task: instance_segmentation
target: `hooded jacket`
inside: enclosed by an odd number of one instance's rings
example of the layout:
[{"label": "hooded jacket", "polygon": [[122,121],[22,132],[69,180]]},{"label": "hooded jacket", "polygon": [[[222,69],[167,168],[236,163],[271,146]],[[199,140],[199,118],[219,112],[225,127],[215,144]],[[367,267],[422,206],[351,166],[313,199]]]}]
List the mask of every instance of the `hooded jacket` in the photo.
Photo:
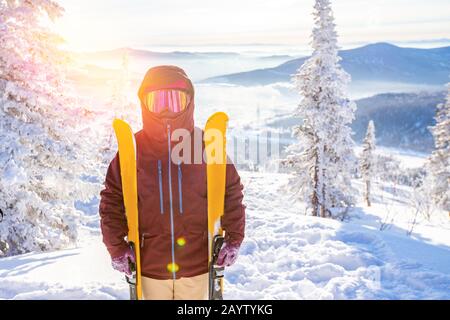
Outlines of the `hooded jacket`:
[{"label": "hooded jacket", "polygon": [[[191,277],[208,272],[207,194],[206,165],[203,160],[195,162],[194,153],[199,152],[203,155],[204,143],[195,143],[194,135],[202,136],[202,130],[194,127],[194,87],[182,69],[174,66],[158,66],[147,71],[138,93],[142,109],[143,129],[135,134],[137,157],[137,175],[139,226],[141,249],[141,272],[143,276],[156,279],[177,279],[181,277]],[[129,248],[125,238],[128,232],[122,192],[119,159],[117,154],[109,165],[101,197],[99,211],[101,219],[101,228],[105,245],[112,258],[120,256]],[[245,207],[242,203],[243,196],[240,178],[233,164],[228,161],[226,172],[225,208],[221,223],[227,242],[240,244],[244,238],[245,220]],[[192,97],[185,110],[173,116],[167,117],[151,113],[147,110],[143,101],[146,93],[157,89],[177,89],[186,91]],[[177,129],[183,129],[193,137],[190,141],[192,156],[182,158],[191,160],[175,163],[170,155],[178,143],[184,142],[184,138],[179,141],[172,141],[172,133]]]}]

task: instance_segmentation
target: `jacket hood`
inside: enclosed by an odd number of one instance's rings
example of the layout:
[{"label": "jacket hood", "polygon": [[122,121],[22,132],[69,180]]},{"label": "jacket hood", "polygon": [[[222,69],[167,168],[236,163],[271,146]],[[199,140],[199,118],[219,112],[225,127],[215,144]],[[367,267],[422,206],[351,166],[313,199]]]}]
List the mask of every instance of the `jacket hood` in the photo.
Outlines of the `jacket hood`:
[{"label": "jacket hood", "polygon": [[[194,121],[193,117],[195,104],[194,95],[194,89],[191,81],[186,74],[183,69],[175,66],[164,65],[151,68],[146,73],[139,89],[138,94],[141,104],[143,124],[143,130],[146,136],[153,144],[154,148],[158,149],[167,147],[168,129],[172,132],[177,129],[182,128],[192,132],[194,128]],[[190,96],[190,101],[186,109],[172,117],[165,117],[149,111],[145,106],[145,94],[151,91],[161,89],[179,89],[187,92]]]}]

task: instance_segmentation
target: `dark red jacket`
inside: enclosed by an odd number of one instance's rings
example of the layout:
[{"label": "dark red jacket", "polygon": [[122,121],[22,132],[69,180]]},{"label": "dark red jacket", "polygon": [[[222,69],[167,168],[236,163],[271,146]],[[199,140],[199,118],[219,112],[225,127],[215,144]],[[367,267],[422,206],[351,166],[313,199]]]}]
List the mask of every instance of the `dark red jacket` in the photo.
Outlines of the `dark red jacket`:
[{"label": "dark red jacket", "polygon": [[[166,88],[179,88],[187,91],[192,97],[190,104],[183,112],[172,118],[163,118],[149,112],[142,103],[143,129],[135,135],[137,148],[138,203],[139,217],[139,230],[141,238],[141,267],[143,276],[159,279],[167,279],[194,276],[208,272],[207,200],[206,167],[204,162],[194,164],[193,154],[190,163],[175,163],[170,160],[170,181],[169,177],[169,144],[171,151],[178,143],[168,140],[169,133],[176,129],[182,128],[201,135],[201,130],[194,127],[193,115],[194,107],[194,90],[190,81],[181,69],[169,65],[149,69],[139,91],[139,98],[143,101],[144,94],[150,90]],[[128,232],[122,193],[119,160],[117,154],[109,166],[105,181],[105,188],[101,191],[100,211],[103,240],[112,258],[122,255],[129,247],[124,239]],[[225,212],[222,221],[222,227],[225,231],[226,241],[230,242],[241,243],[244,237],[245,219],[245,208],[243,204],[242,185],[234,164],[227,164],[226,178]],[[204,144],[195,144],[192,138],[191,150],[203,151]],[[169,267],[173,262],[178,269],[175,274]],[[173,226],[170,220],[173,216]]]}]

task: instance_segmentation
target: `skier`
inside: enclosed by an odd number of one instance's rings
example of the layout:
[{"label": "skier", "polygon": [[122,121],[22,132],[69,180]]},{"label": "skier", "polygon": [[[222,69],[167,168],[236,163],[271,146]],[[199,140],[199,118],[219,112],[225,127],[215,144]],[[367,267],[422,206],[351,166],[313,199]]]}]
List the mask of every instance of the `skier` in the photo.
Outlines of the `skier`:
[{"label": "skier", "polygon": [[[175,66],[159,66],[150,69],[146,74],[138,92],[142,111],[143,129],[135,135],[136,142],[139,222],[142,284],[143,298],[160,300],[183,299],[203,300],[208,298],[208,240],[206,164],[203,159],[204,143],[196,143],[195,135],[203,136],[202,130],[194,126],[194,87],[183,70]],[[111,256],[113,268],[130,275],[129,261],[135,262],[135,258],[125,238],[128,231],[123,201],[119,160],[117,153],[108,168],[99,208],[103,241]],[[221,266],[231,266],[236,260],[241,243],[244,237],[245,215],[245,207],[242,203],[243,197],[241,181],[234,165],[228,162],[226,166],[226,186],[224,214],[221,220],[221,226],[225,233],[225,241],[220,252],[217,264]],[[176,150],[180,150],[181,157],[174,161]]]}]

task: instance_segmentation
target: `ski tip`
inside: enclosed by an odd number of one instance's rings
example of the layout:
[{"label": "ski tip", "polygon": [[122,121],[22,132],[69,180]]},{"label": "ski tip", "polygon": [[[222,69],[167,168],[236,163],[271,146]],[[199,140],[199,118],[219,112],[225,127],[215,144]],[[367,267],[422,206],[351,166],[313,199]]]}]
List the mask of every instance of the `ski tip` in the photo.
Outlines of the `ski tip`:
[{"label": "ski tip", "polygon": [[126,127],[131,129],[131,128],[127,122],[121,119],[115,118],[113,121],[112,125],[114,129],[115,128]]},{"label": "ski tip", "polygon": [[122,120],[115,118],[112,123],[112,126],[115,128],[121,125],[121,121]]},{"label": "ski tip", "polygon": [[224,112],[217,112],[215,113],[209,117],[207,122],[214,121],[214,120],[218,120],[222,121],[227,122],[229,119],[228,115]]}]

